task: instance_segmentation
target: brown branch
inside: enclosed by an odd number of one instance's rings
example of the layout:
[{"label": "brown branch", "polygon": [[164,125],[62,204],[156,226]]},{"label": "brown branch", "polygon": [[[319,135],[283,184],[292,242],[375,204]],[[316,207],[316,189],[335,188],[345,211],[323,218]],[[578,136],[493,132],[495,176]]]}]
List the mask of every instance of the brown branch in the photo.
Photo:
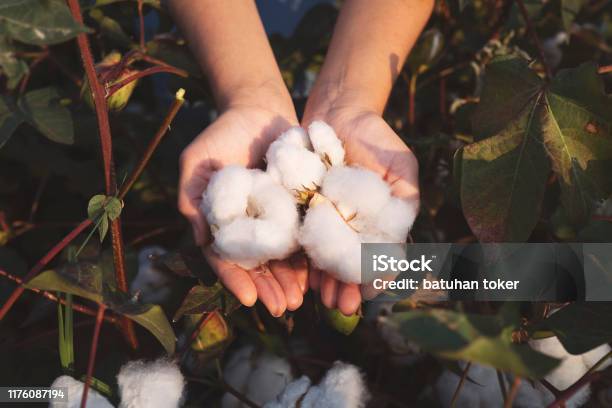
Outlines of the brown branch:
[{"label": "brown branch", "polygon": [[137,8],[138,8],[139,24],[139,40],[140,48],[143,52],[145,49],[145,38],[143,8],[143,0],[138,0],[137,3],[138,3]]},{"label": "brown branch", "polygon": [[512,385],[508,394],[508,396],[504,403],[504,408],[512,408],[513,404],[513,402],[519,390],[519,389],[521,382],[521,378],[519,377],[515,377]]},{"label": "brown branch", "polygon": [[528,14],[527,10],[524,4],[523,0],[515,0],[523,17],[525,21],[528,30],[533,40],[538,51],[539,57],[544,69],[548,81],[552,78],[552,73],[550,68],[546,61],[544,51],[540,40]]},{"label": "brown branch", "polygon": [[120,190],[118,197],[122,200],[141,175],[144,169],[152,156],[153,153],[168,130],[173,120],[184,102],[184,92],[182,89],[177,92],[175,99],[162,123],[160,127],[148,145],[144,153],[136,166]]},{"label": "brown branch", "polygon": [[[23,282],[26,283],[34,277],[60,252],[68,245],[86,228],[92,224],[92,222],[89,218],[83,221],[59,242],[42,258],[33,266],[23,279]],[[0,321],[2,320],[21,295],[26,287],[22,284],[13,291],[0,310]]]},{"label": "brown branch", "polygon": [[89,356],[86,378],[84,385],[80,408],[86,408],[87,396],[93,374],[93,372],[97,350],[99,338],[99,336],[106,307],[104,304],[99,304],[98,309],[96,316],[96,322],[93,335]]},{"label": "brown branch", "polygon": [[458,383],[453,395],[450,403],[451,407],[454,407],[458,397],[468,375],[469,369],[470,369],[472,364],[471,362],[467,362],[466,366]]},{"label": "brown branch", "polygon": [[[105,91],[97,75],[86,33],[77,35],[77,41],[85,70],[92,94],[98,122],[104,169],[106,195],[114,196],[117,190],[112,154],[112,142],[108,111],[106,100]],[[125,269],[123,243],[120,225],[118,219],[111,222],[111,233],[113,245],[113,255],[117,286],[121,291],[127,291],[127,283]],[[133,348],[137,348],[137,341],[133,324],[127,317],[123,317],[123,324],[128,342]],[[78,0],[67,0],[74,19],[82,25],[83,21]]]},{"label": "brown branch", "polygon": [[[111,176],[112,150],[112,142],[108,112],[104,89],[97,76],[93,58],[86,33],[82,33],[77,36],[77,40],[83,64],[93,97],[93,100],[98,123],[104,168],[105,183],[107,195],[113,190]],[[80,7],[78,0],[67,0],[70,9],[73,17],[77,22],[83,24],[83,20]]]},{"label": "brown branch", "polygon": [[[67,303],[64,299],[56,297],[53,293],[35,288],[25,288],[30,290],[35,293],[39,294],[49,300],[66,305]],[[87,307],[73,302],[72,305],[72,309],[83,314],[92,316],[96,316],[96,311],[93,310]],[[12,281],[20,285],[23,285],[23,280],[20,278],[0,269],[0,276],[3,276]],[[105,316],[105,320],[110,323],[116,323],[117,319],[112,316]]]},{"label": "brown branch", "polygon": [[162,72],[171,73],[184,77],[188,76],[184,71],[177,68],[166,66],[156,66],[145,69],[119,81],[107,88],[107,96],[109,97],[116,93],[122,88],[128,84],[134,81],[147,76]]},{"label": "brown branch", "polygon": [[605,66],[599,67],[598,72],[599,74],[603,74],[610,73],[612,72],[612,65],[609,65]]}]

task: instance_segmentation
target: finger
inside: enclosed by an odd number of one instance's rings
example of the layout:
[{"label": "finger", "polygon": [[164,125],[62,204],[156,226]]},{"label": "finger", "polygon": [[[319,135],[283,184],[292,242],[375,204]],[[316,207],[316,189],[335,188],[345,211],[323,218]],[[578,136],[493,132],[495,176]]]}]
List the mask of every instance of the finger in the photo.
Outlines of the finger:
[{"label": "finger", "polygon": [[263,266],[248,271],[248,273],[257,290],[257,295],[259,299],[274,317],[280,317],[285,311],[287,306],[285,296],[282,288],[272,274],[267,266]]},{"label": "finger", "polygon": [[210,238],[208,226],[204,217],[199,209],[202,195],[208,182],[209,176],[209,171],[205,169],[199,168],[200,164],[197,158],[193,158],[189,150],[185,150],[180,160],[180,172],[178,198],[177,206],[179,210],[188,220],[191,224],[196,245],[201,246],[206,245]]},{"label": "finger", "polygon": [[359,286],[356,284],[340,283],[338,290],[337,307],[343,314],[348,316],[353,314],[357,312],[361,303],[361,296]]},{"label": "finger", "polygon": [[321,301],[327,308],[332,309],[336,308],[337,303],[337,299],[338,281],[326,273],[322,273],[320,286],[321,290]]},{"label": "finger", "polygon": [[216,273],[222,283],[229,291],[235,295],[242,304],[248,307],[253,306],[257,299],[257,289],[249,275],[245,270],[220,258],[210,247],[206,247],[203,251],[208,262]]},{"label": "finger", "polygon": [[385,175],[385,180],[390,184],[392,193],[394,196],[414,202],[416,200],[418,203],[419,195],[418,172],[418,163],[414,155],[411,151],[406,149],[395,154],[392,159]]},{"label": "finger", "polygon": [[309,284],[310,288],[314,291],[319,291],[320,287],[322,271],[319,269],[311,265],[309,265]]},{"label": "finger", "polygon": [[308,262],[306,257],[303,253],[299,252],[289,258],[289,261],[295,273],[298,285],[302,293],[305,294],[308,289]]},{"label": "finger", "polygon": [[303,292],[298,284],[296,271],[293,268],[291,264],[287,259],[282,261],[273,261],[269,262],[269,266],[272,273],[276,280],[280,285],[284,293],[288,310],[296,310],[303,303]]}]

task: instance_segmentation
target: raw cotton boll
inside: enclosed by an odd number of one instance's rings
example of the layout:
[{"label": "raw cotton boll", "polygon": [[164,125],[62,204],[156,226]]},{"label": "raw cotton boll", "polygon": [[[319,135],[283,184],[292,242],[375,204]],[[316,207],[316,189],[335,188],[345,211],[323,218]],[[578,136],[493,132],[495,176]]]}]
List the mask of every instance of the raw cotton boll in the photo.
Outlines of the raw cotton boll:
[{"label": "raw cotton boll", "polygon": [[252,171],[240,166],[235,165],[227,166],[213,174],[202,199],[201,209],[210,225],[214,228],[228,223],[237,218],[244,216],[248,203],[249,196],[253,182],[253,175]]},{"label": "raw cotton boll", "polygon": [[131,293],[140,293],[140,299],[145,303],[162,303],[167,299],[171,292],[169,285],[170,281],[170,276],[164,271],[156,267],[154,263],[154,258],[165,254],[166,250],[158,246],[150,246],[142,249],[138,255],[138,272],[130,286]]},{"label": "raw cotton boll", "polygon": [[327,271],[343,281],[357,283],[361,283],[361,241],[359,235],[343,220],[329,200],[308,209],[300,233],[300,243],[310,258],[318,268]]},{"label": "raw cotton boll", "polygon": [[337,361],[327,373],[319,385],[310,388],[304,397],[300,406],[302,408],[316,408],[320,407],[331,408],[364,408],[370,397],[362,374],[358,368],[352,365]]},{"label": "raw cotton boll", "polygon": [[312,150],[312,145],[310,141],[309,136],[303,128],[298,126],[294,126],[289,129],[280,135],[277,140],[283,143],[292,145],[298,147],[304,148],[308,150]]},{"label": "raw cotton boll", "polygon": [[413,224],[418,212],[418,200],[408,201],[395,197],[391,197],[389,201],[385,204],[377,216],[375,224],[376,230],[383,231],[389,238],[389,242],[404,242]]},{"label": "raw cotton boll", "polygon": [[332,128],[323,121],[313,121],[308,128],[308,134],[314,150],[325,162],[332,166],[340,166],[344,164],[345,152],[341,142]]},{"label": "raw cotton boll", "polygon": [[[560,390],[564,390],[573,384],[593,366],[597,361],[611,350],[608,344],[602,345],[588,352],[581,355],[572,355],[567,352],[556,336],[537,340],[530,340],[529,345],[535,350],[562,360],[559,366],[544,378],[556,388]],[[570,398],[566,404],[568,408],[581,406],[589,399],[591,391],[589,384],[581,389]],[[546,402],[550,404],[554,399],[548,391]],[[608,362],[598,369],[603,369],[611,363]]]},{"label": "raw cotton boll", "polygon": [[266,171],[271,175],[274,180],[292,192],[296,191],[315,190],[320,184],[327,169],[325,165],[317,155],[303,146],[288,142],[281,138],[271,144],[266,154],[267,167]]},{"label": "raw cotton boll", "polygon": [[[275,400],[283,390],[293,379],[289,363],[285,360],[265,352],[260,354],[253,346],[246,346],[233,354],[226,365],[223,376],[226,383],[242,393],[248,398],[259,405]],[[231,394],[227,393],[222,397],[221,408],[243,408],[243,404]]]},{"label": "raw cotton boll", "polygon": [[310,387],[311,383],[310,379],[306,376],[302,376],[297,380],[291,382],[275,400],[265,404],[263,408],[296,408],[298,402],[306,393]]},{"label": "raw cotton boll", "polygon": [[139,361],[132,361],[122,367],[117,377],[121,399],[120,408],[178,408],[181,403],[185,381],[176,362],[163,358],[151,362]]},{"label": "raw cotton boll", "polygon": [[213,249],[222,257],[245,268],[253,268],[272,259],[283,259],[296,250],[299,216],[294,198],[285,188],[275,182],[269,174],[256,169],[247,169],[235,166],[228,166],[214,175],[203,196],[202,210],[209,221],[214,238]]},{"label": "raw cotton boll", "polygon": [[[64,399],[63,401],[51,401],[50,408],[79,408],[80,406],[84,387],[84,383],[69,376],[63,375],[54,380],[54,381],[51,385],[52,388],[65,388],[67,393],[68,399]],[[87,408],[114,408],[112,404],[104,397],[95,390],[89,387],[86,405]]]},{"label": "raw cotton boll", "polygon": [[390,187],[379,175],[369,170],[353,167],[342,167],[332,167],[326,175],[321,186],[321,194],[331,200],[336,206],[345,218],[349,218],[358,213],[365,216],[373,216],[378,214],[390,199]]}]

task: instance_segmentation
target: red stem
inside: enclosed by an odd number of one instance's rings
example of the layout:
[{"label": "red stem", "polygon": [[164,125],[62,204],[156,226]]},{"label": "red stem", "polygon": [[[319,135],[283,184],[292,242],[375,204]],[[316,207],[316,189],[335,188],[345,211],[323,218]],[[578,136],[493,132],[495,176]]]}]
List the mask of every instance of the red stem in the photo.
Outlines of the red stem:
[{"label": "red stem", "polygon": [[[22,281],[26,283],[38,274],[51,260],[69,244],[86,228],[92,224],[92,222],[89,218],[83,221],[50,250],[47,254],[36,263],[25,276]],[[20,296],[25,291],[25,286],[22,284],[14,290],[0,310],[0,321],[2,320]]]},{"label": "red stem", "polygon": [[[98,79],[95,68],[93,58],[86,33],[82,33],[77,36],[77,40],[83,64],[93,97],[96,115],[98,121],[104,167],[105,183],[107,194],[109,194],[113,189],[111,177],[112,149],[112,143],[110,126],[104,88]],[[83,20],[80,7],[78,0],[67,0],[70,9],[73,17],[77,22],[83,24]]]},{"label": "red stem", "polygon": [[84,385],[80,408],[86,408],[87,396],[93,374],[94,367],[98,344],[100,332],[104,315],[106,308],[106,306],[102,304],[99,304],[96,319],[89,357],[85,384]]},{"label": "red stem", "polygon": [[139,38],[140,48],[143,52],[145,49],[145,37],[144,26],[143,5],[143,0],[138,0],[138,4],[139,26]]},{"label": "red stem", "polygon": [[515,377],[512,385],[504,404],[504,408],[512,408],[514,399],[515,399],[518,393],[521,382],[521,378],[519,377]]},{"label": "red stem", "polygon": [[545,55],[543,49],[541,42],[530,19],[526,8],[524,4],[523,0],[515,0],[523,17],[525,21],[527,28],[531,35],[538,51],[539,57],[542,64],[544,68],[547,79],[553,78],[550,67],[548,65],[544,56]]},{"label": "red stem", "polygon": [[107,93],[108,97],[112,96],[122,88],[128,84],[143,77],[163,72],[172,73],[184,77],[188,76],[184,71],[177,68],[165,66],[156,66],[145,69],[119,81],[108,88]]}]

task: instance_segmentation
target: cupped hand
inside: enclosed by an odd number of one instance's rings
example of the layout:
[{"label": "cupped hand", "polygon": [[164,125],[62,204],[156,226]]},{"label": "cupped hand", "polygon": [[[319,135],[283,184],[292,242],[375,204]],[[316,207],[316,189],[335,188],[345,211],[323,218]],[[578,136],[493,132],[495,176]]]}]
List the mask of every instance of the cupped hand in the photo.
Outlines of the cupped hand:
[{"label": "cupped hand", "polygon": [[179,210],[191,223],[196,243],[204,248],[204,254],[221,281],[245,306],[252,306],[258,298],[274,316],[281,316],[286,309],[295,310],[301,305],[307,286],[307,267],[305,259],[298,255],[284,261],[274,261],[252,270],[245,270],[220,258],[211,248],[209,228],[199,208],[203,193],[213,173],[226,165],[237,164],[249,167],[259,167],[270,143],[285,130],[298,123],[292,108],[282,112],[264,107],[244,104],[229,107],[188,146],[181,155],[178,206]]},{"label": "cupped hand", "polygon": [[[314,120],[323,120],[333,127],[339,137],[343,142],[346,153],[346,160],[349,165],[355,165],[369,169],[381,175],[391,187],[392,194],[398,197],[410,200],[418,199],[419,195],[418,180],[418,163],[413,153],[378,113],[364,109],[355,108],[350,107],[335,107],[323,113],[308,115],[303,122],[305,127]],[[338,281],[326,272],[311,268],[309,277],[310,287],[314,290],[319,290],[322,303],[329,308],[338,308],[343,314],[348,315],[355,313],[359,308],[362,299],[362,295],[367,296],[368,291],[356,284],[351,284]]]}]

